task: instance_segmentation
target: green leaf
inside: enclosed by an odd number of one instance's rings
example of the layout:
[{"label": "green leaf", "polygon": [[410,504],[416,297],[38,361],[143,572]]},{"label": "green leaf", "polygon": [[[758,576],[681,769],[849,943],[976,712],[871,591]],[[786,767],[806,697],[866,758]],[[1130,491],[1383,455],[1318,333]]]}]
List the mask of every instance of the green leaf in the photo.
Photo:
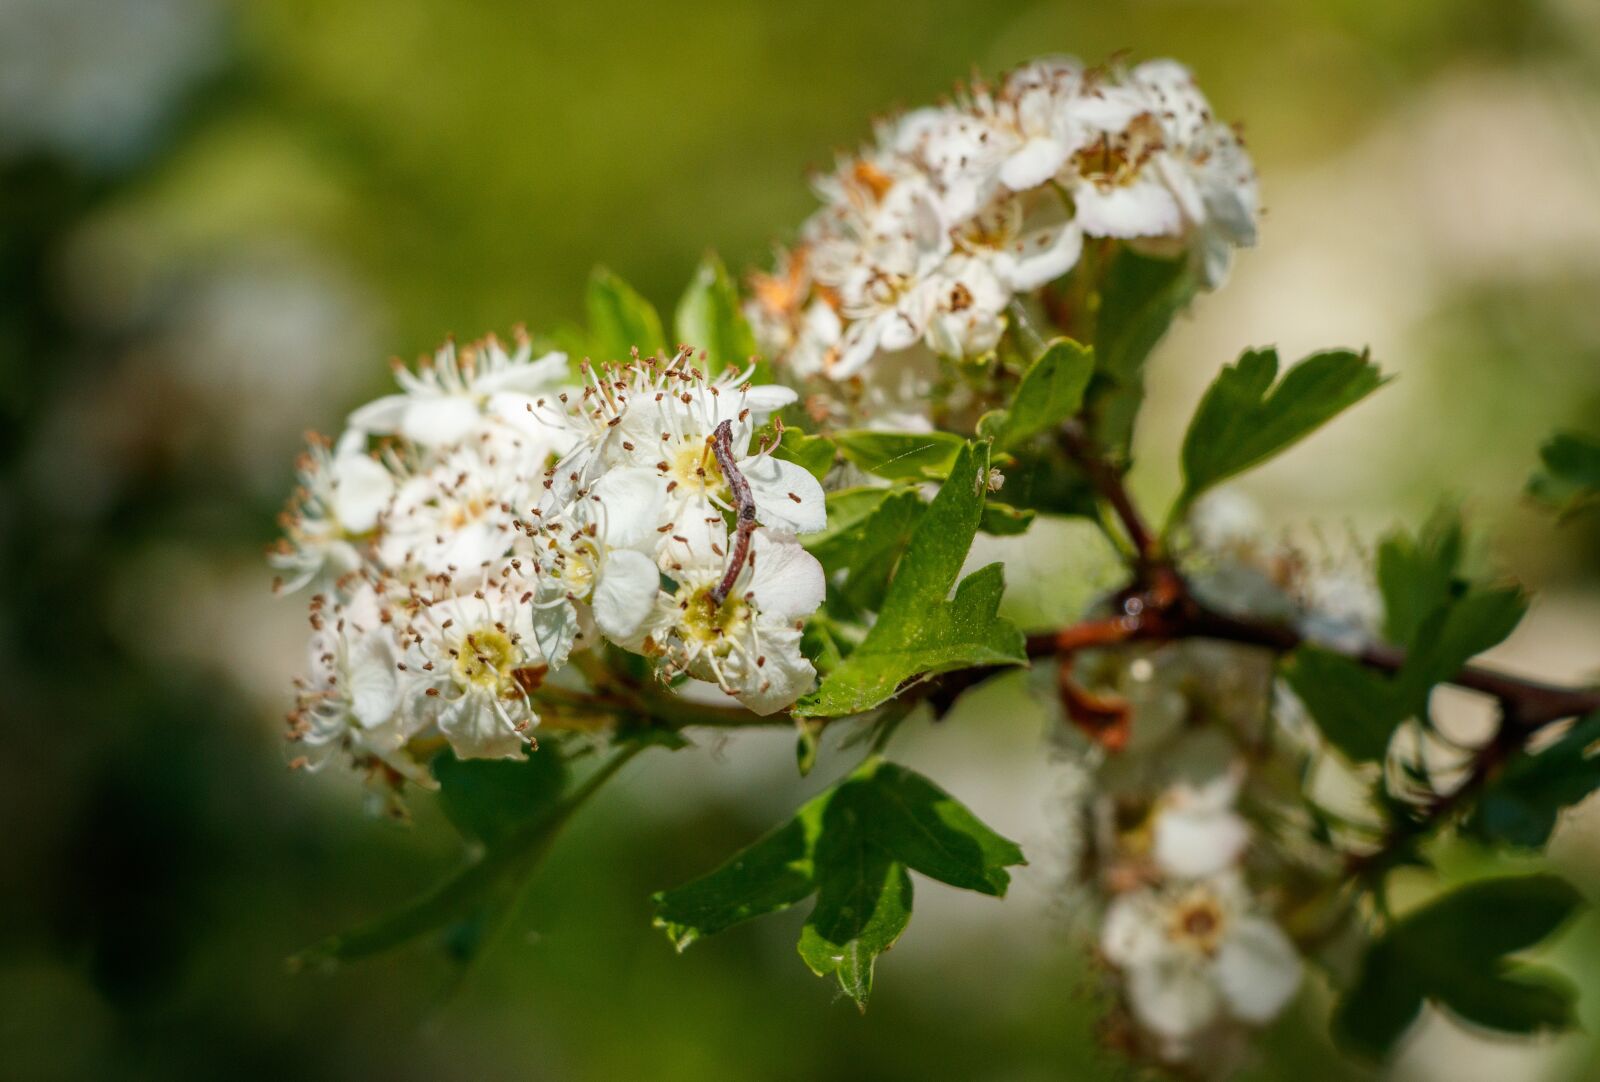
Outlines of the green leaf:
[{"label": "green leaf", "polygon": [[941,480],[948,475],[965,442],[961,437],[945,432],[912,433],[865,430],[849,430],[833,434],[832,440],[846,459],[867,472],[895,481]]},{"label": "green leaf", "polygon": [[1400,919],[1368,949],[1355,984],[1343,995],[1333,1018],[1334,1033],[1343,1045],[1371,1057],[1381,1057],[1415,1019],[1425,1000],[1435,1001],[1470,1023],[1517,1034],[1572,1026],[1574,990],[1556,974],[1512,961],[1509,956],[1543,942],[1571,917],[1583,900],[1573,886],[1553,875],[1541,874],[1480,880],[1455,889]]},{"label": "green leaf", "polygon": [[838,666],[851,650],[853,643],[842,633],[840,628],[827,611],[816,613],[807,619],[802,635],[801,646],[803,655],[810,660],[821,675],[825,676]]},{"label": "green leaf", "polygon": [[701,936],[714,934],[738,923],[787,908],[810,896],[816,889],[812,854],[822,827],[823,814],[834,793],[830,790],[802,806],[794,818],[738,853],[717,870],[682,887],[654,894],[655,926],[662,928],[678,950],[683,950]]},{"label": "green leaf", "polygon": [[967,576],[947,601],[982,517],[988,460],[986,444],[964,446],[943,486],[915,528],[886,593],[877,621],[857,648],[822,683],[818,690],[800,701],[794,711],[801,716],[839,716],[868,710],[892,697],[901,684],[912,678],[975,665],[1014,665],[1026,662],[1022,633],[996,614],[1004,587],[1002,566],[994,563]]},{"label": "green leaf", "polygon": [[667,346],[661,323],[654,307],[620,278],[604,267],[598,267],[592,272],[586,296],[586,305],[591,356],[598,362],[627,359],[635,347],[645,356],[661,350]]},{"label": "green leaf", "polygon": [[1050,429],[1079,411],[1095,365],[1093,350],[1069,339],[1056,339],[1048,344],[1024,375],[1008,409],[999,418],[987,413],[980,423],[980,431],[994,434],[997,449],[1010,450],[1033,436]]},{"label": "green leaf", "polygon": [[492,844],[556,804],[563,795],[570,773],[557,745],[547,742],[538,750],[527,750],[521,758],[505,760],[459,759],[447,749],[436,757],[431,768],[440,786],[438,800],[443,813],[465,838]]},{"label": "green leaf", "polygon": [[913,870],[955,887],[1003,897],[1011,879],[1005,868],[1026,863],[1021,849],[983,824],[972,812],[923,776],[890,763],[880,763],[870,773],[871,784],[864,787],[863,812],[868,816],[873,840]]},{"label": "green leaf", "polygon": [[1513,756],[1498,776],[1481,795],[1465,827],[1483,839],[1529,848],[1542,848],[1547,842],[1563,809],[1581,801],[1600,786],[1600,763],[1596,755],[1600,742],[1600,713],[1593,713],[1578,721],[1553,744],[1536,753]]},{"label": "green leaf", "polygon": [[1541,448],[1542,470],[1531,477],[1527,487],[1529,494],[1559,511],[1563,518],[1579,513],[1600,503],[1600,441],[1586,435],[1575,433],[1562,433],[1556,435]]},{"label": "green leaf", "polygon": [[[713,253],[708,253],[701,262],[676,311],[675,330],[679,343],[694,347],[697,356],[704,351],[706,372],[717,374],[730,367],[741,371],[751,364],[757,351],[755,339],[742,310],[738,292],[720,259]],[[759,372],[759,382],[766,382],[769,377]]]},{"label": "green leaf", "polygon": [[1401,669],[1390,676],[1335,652],[1310,644],[1299,647],[1284,668],[1284,675],[1328,739],[1354,762],[1382,760],[1394,730],[1409,718],[1425,716],[1432,687],[1453,677],[1469,659],[1508,637],[1526,611],[1526,600],[1518,589],[1478,589],[1435,610],[1416,631]]},{"label": "green leaf", "polygon": [[987,501],[980,522],[980,529],[993,536],[1015,536],[1025,533],[1036,517],[1036,511],[1029,509],[1021,509],[993,501]]},{"label": "green leaf", "polygon": [[820,976],[832,975],[859,1006],[870,994],[876,957],[892,946],[909,921],[913,897],[908,867],[950,884],[999,897],[1010,882],[1005,867],[1024,863],[1020,849],[982,824],[971,812],[922,776],[873,757],[833,788],[806,803],[791,819],[702,880],[655,895],[656,922],[680,950],[699,937],[795,904],[814,892],[818,898],[801,932],[797,950],[808,966]]},{"label": "green leaf", "polygon": [[1127,458],[1135,422],[1143,397],[1143,368],[1148,357],[1179,311],[1186,307],[1197,291],[1195,280],[1185,261],[1145,257],[1121,246],[1105,271],[1093,343],[1097,369],[1088,396],[1092,418],[1091,429],[1099,444]]},{"label": "green leaf", "polygon": [[1422,623],[1409,643],[1407,659],[1400,675],[1419,706],[1429,687],[1452,678],[1468,660],[1505,640],[1520,622],[1527,610],[1527,597],[1516,587],[1474,587],[1468,593],[1437,611]]},{"label": "green leaf", "polygon": [[[864,490],[849,490],[829,495],[829,529],[803,539],[805,546],[821,562],[828,577],[830,609],[850,616],[863,610],[875,612],[882,606],[889,578],[925,508],[918,494],[912,489],[870,489],[871,499],[856,499],[850,494]],[[835,506],[840,506],[841,515],[836,519],[832,513]]]},{"label": "green leaf", "polygon": [[808,435],[796,427],[786,427],[778,444],[771,452],[775,458],[795,463],[813,475],[818,481],[822,481],[833,467],[836,456],[836,449],[830,439],[817,435]]},{"label": "green leaf", "polygon": [[1274,384],[1279,365],[1276,350],[1246,351],[1235,365],[1225,366],[1204,395],[1189,426],[1182,449],[1184,487],[1178,505],[1185,508],[1205,490],[1280,453],[1380,386],[1385,381],[1366,354],[1342,350],[1312,354],[1293,367]]},{"label": "green leaf", "polygon": [[872,840],[870,787],[853,780],[838,789],[825,811],[823,829],[813,853],[818,888],[817,901],[803,927],[797,947],[802,958],[817,976],[835,975],[842,989],[861,1007],[871,992],[876,957],[890,948],[909,923],[913,890],[905,866]]},{"label": "green leaf", "polygon": [[1284,675],[1293,692],[1300,698],[1326,738],[1355,763],[1383,759],[1394,730],[1413,714],[1413,705],[1397,682],[1347,657],[1313,645],[1305,645],[1296,650],[1284,667]]},{"label": "green leaf", "polygon": [[1404,645],[1412,642],[1426,619],[1460,592],[1462,585],[1457,577],[1463,549],[1463,534],[1459,516],[1453,512],[1439,512],[1415,538],[1403,532],[1397,532],[1385,538],[1378,548],[1376,575],[1385,608],[1385,636],[1391,642]]},{"label": "green leaf", "polygon": [[796,719],[797,736],[796,745],[796,761],[799,774],[803,777],[808,776],[815,765],[820,746],[820,739],[825,719]]}]

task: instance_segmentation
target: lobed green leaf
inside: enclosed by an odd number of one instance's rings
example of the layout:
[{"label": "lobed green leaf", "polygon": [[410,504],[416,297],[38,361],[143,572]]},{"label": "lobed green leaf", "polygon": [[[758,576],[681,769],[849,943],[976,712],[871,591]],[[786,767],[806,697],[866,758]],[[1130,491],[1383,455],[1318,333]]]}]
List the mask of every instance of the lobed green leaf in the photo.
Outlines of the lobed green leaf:
[{"label": "lobed green leaf", "polygon": [[1312,354],[1293,367],[1275,383],[1280,363],[1275,349],[1245,352],[1236,364],[1224,367],[1204,395],[1189,426],[1182,449],[1184,484],[1178,506],[1186,507],[1205,490],[1280,453],[1380,386],[1384,379],[1366,354],[1342,350]]},{"label": "lobed green leaf", "polygon": [[803,961],[819,976],[832,975],[857,1004],[863,1006],[871,991],[876,958],[892,946],[909,922],[913,894],[908,868],[958,887],[1002,897],[1009,883],[1006,867],[1025,863],[1019,847],[992,831],[956,800],[922,776],[873,757],[837,785],[806,803],[791,819],[702,879],[655,896],[656,922],[680,950],[698,938],[751,918],[784,909],[815,893],[816,901],[796,944]]},{"label": "lobed green leaf", "polygon": [[1548,841],[1562,810],[1582,801],[1600,786],[1600,712],[1581,718],[1552,745],[1534,753],[1514,756],[1480,796],[1465,829],[1483,839],[1521,847],[1542,848]]},{"label": "lobed green leaf", "polygon": [[1583,899],[1568,882],[1549,874],[1483,879],[1462,886],[1403,917],[1369,947],[1354,985],[1342,995],[1333,1019],[1334,1034],[1345,1047],[1376,1059],[1388,1051],[1420,1013],[1424,1001],[1435,1001],[1466,1021],[1491,1029],[1516,1033],[1571,1027],[1575,991],[1562,977],[1549,971],[1515,963],[1509,956],[1545,941],[1574,914]]},{"label": "lobed green leaf", "polygon": [[1565,518],[1600,504],[1600,439],[1577,433],[1560,433],[1547,442],[1540,450],[1542,469],[1530,478],[1527,488],[1529,494],[1557,510]]}]

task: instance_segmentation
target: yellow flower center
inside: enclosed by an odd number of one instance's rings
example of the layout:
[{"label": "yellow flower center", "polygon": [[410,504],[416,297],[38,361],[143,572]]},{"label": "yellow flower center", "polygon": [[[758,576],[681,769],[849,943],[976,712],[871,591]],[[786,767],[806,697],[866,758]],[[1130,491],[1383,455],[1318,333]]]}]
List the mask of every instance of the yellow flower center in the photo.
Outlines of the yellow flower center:
[{"label": "yellow flower center", "polygon": [[715,584],[709,584],[693,591],[682,611],[681,629],[685,637],[702,644],[719,654],[726,654],[731,648],[730,639],[735,638],[743,631],[751,616],[750,606],[742,597],[730,596],[719,606],[714,604],[710,594]]},{"label": "yellow flower center", "polygon": [[515,692],[513,672],[518,664],[518,651],[507,634],[494,626],[476,629],[465,636],[457,650],[453,668],[455,680],[460,686],[498,693],[503,690]]},{"label": "yellow flower center", "polygon": [[683,442],[668,461],[668,478],[682,486],[687,486],[697,490],[703,487],[708,494],[715,495],[720,493],[724,486],[724,478],[719,464],[708,442],[701,440],[691,440]]}]

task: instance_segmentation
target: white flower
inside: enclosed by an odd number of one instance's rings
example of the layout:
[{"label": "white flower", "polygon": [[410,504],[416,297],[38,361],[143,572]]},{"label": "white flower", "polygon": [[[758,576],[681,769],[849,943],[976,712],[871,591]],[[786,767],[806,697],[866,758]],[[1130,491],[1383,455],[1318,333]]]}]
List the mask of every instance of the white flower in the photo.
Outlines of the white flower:
[{"label": "white flower", "polygon": [[774,457],[770,448],[750,450],[754,430],[769,414],[795,400],[795,392],[776,386],[750,386],[739,375],[712,382],[690,366],[685,352],[663,366],[647,362],[607,369],[596,381],[612,388],[607,409],[589,417],[595,432],[588,466],[573,476],[599,476],[592,493],[602,501],[612,533],[627,526],[627,539],[612,542],[625,547],[641,547],[642,539],[666,540],[687,530],[698,531],[703,520],[733,508],[731,491],[712,443],[720,424],[729,423],[731,434],[729,449],[736,468],[749,485],[761,524],[800,533],[820,530],[826,522],[825,495],[819,482],[801,466]]},{"label": "white flower", "polygon": [[1183,217],[1178,200],[1166,182],[1165,174],[1150,165],[1163,150],[1163,134],[1157,118],[1149,112],[1140,114],[1119,130],[1103,132],[1083,147],[1074,157],[1074,175],[1070,187],[1076,210],[1076,221],[1088,236],[1121,238],[1175,238],[1183,231]]},{"label": "white flower", "polygon": [[313,632],[309,644],[309,676],[300,683],[295,710],[289,716],[289,737],[299,756],[295,763],[315,771],[340,755],[357,768],[367,770],[372,779],[396,788],[402,778],[425,786],[432,785],[424,764],[413,754],[411,741],[429,726],[427,719],[401,711],[400,673],[397,668],[402,649],[391,609],[370,583],[357,584],[348,599],[327,609],[320,600],[313,603]]},{"label": "white flower", "polygon": [[1310,641],[1336,649],[1358,650],[1372,643],[1379,636],[1384,610],[1383,599],[1370,569],[1360,559],[1326,559],[1307,569],[1296,584],[1298,597],[1304,610],[1298,621],[1299,629]]},{"label": "white flower", "polygon": [[1299,985],[1304,967],[1292,943],[1277,925],[1257,911],[1245,885],[1235,873],[1226,873],[1185,886],[1167,889],[1145,888],[1117,897],[1108,909],[1101,935],[1101,948],[1107,960],[1123,972],[1129,1005],[1137,1022],[1154,1036],[1165,1059],[1180,1061],[1190,1056],[1195,1042],[1209,1031],[1228,1022],[1261,1025],[1276,1017],[1292,998]]},{"label": "white flower", "polygon": [[1152,828],[1152,855],[1158,867],[1165,875],[1182,879],[1198,879],[1215,875],[1237,864],[1249,844],[1250,832],[1247,822],[1233,809],[1240,787],[1240,771],[1230,770],[1201,785],[1181,783],[1168,789],[1157,802]]},{"label": "white flower", "polygon": [[464,440],[489,416],[520,426],[525,437],[539,435],[548,445],[540,450],[564,451],[567,440],[560,427],[561,413],[542,400],[569,380],[566,355],[555,351],[533,361],[531,343],[520,335],[514,353],[508,353],[493,335],[458,350],[454,341],[445,342],[417,372],[397,363],[395,376],[404,393],[385,396],[351,413],[349,426],[377,435],[397,434],[424,448],[442,448]]},{"label": "white flower", "polygon": [[292,592],[314,581],[324,588],[362,565],[361,549],[376,526],[381,512],[394,494],[395,480],[387,467],[364,451],[361,432],[347,432],[333,449],[316,439],[299,463],[300,485],[282,519],[286,535],[269,555],[270,564],[288,577],[280,581],[279,589]]},{"label": "white flower", "polygon": [[953,247],[948,228],[933,192],[924,181],[896,183],[859,236],[817,246],[815,270],[818,281],[837,290],[842,314],[849,322],[841,339],[837,359],[829,374],[838,380],[860,371],[879,351],[892,352],[910,347],[923,337],[935,303],[931,279]]},{"label": "white flower", "polygon": [[1154,100],[1154,114],[1162,128],[1163,151],[1155,157],[1155,169],[1173,195],[1180,217],[1179,228],[1169,232],[1190,249],[1203,284],[1214,289],[1225,282],[1234,249],[1255,244],[1259,197],[1254,168],[1235,131],[1215,119],[1190,70],[1173,60],[1155,60],[1137,66],[1130,79]]},{"label": "white flower", "polygon": [[[527,555],[513,558],[510,564],[537,584],[532,617],[533,632],[541,650],[552,666],[562,665],[573,648],[586,644],[590,624],[618,644],[630,641],[653,610],[660,587],[660,574],[650,554],[660,539],[647,520],[608,512],[609,507],[650,503],[658,498],[659,483],[655,477],[624,470],[606,474],[590,489],[580,489],[569,504],[557,514],[537,513],[537,523],[527,527],[533,544]],[[626,493],[629,488],[645,488],[644,492]]]},{"label": "white flower", "polygon": [[392,573],[476,577],[509,551],[515,538],[519,510],[533,505],[538,477],[530,474],[525,443],[507,428],[497,426],[445,455],[435,464],[401,482],[392,503],[381,519],[382,536],[378,544],[379,561]]},{"label": "white flower", "polygon": [[926,342],[936,352],[945,356],[963,358],[980,356],[996,348],[1005,327],[1004,311],[1011,294],[1001,282],[989,262],[972,256],[957,256],[948,260],[935,278],[932,291],[933,305],[926,329]]},{"label": "white flower", "polygon": [[470,594],[449,595],[447,582],[435,579],[436,594],[417,592],[411,598],[412,612],[403,632],[407,650],[398,667],[402,675],[402,710],[433,721],[459,758],[502,758],[518,756],[529,741],[528,730],[540,722],[529,695],[542,681],[549,668],[532,634],[531,592],[508,575],[493,576]]},{"label": "white flower", "polygon": [[1000,282],[1014,292],[1029,292],[1067,273],[1076,263],[1082,251],[1083,230],[1058,192],[1048,189],[1020,196],[1010,196],[994,201],[955,230],[956,247],[986,258]]},{"label": "white flower", "polygon": [[755,713],[769,714],[787,707],[813,686],[816,670],[800,651],[801,621],[820,605],[826,592],[822,566],[789,535],[758,528],[752,536],[749,554],[726,597],[719,605],[714,594],[725,575],[724,559],[716,554],[730,550],[725,533],[708,551],[689,547],[667,572],[677,585],[675,593],[661,595],[654,613],[644,628],[643,651],[663,657],[669,672],[680,672],[715,684]]}]

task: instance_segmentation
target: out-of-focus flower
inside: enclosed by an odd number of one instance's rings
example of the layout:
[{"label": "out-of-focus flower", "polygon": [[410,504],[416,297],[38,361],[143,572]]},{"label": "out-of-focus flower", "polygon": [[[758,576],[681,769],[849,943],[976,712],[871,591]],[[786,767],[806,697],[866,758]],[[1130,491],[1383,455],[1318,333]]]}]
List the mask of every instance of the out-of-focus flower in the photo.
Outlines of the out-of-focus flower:
[{"label": "out-of-focus flower", "polygon": [[1192,879],[1207,878],[1234,866],[1242,856],[1250,840],[1249,824],[1232,808],[1238,796],[1241,774],[1234,769],[1200,785],[1181,783],[1170,788],[1158,801],[1152,825],[1152,855],[1160,870],[1169,877]]},{"label": "out-of-focus flower", "polygon": [[1129,1006],[1140,1025],[1157,1039],[1159,1053],[1168,1060],[1182,1061],[1210,1030],[1230,1022],[1261,1025],[1276,1017],[1292,998],[1302,978],[1303,964],[1292,944],[1276,924],[1260,913],[1239,875],[1227,872],[1184,885],[1141,889],[1116,898],[1107,912],[1100,939],[1102,954],[1124,975]]},{"label": "out-of-focus flower", "polygon": [[904,352],[922,347],[953,360],[979,360],[993,353],[1009,325],[1012,305],[1073,270],[1087,237],[1117,238],[1150,255],[1189,258],[1201,285],[1214,289],[1226,275],[1233,248],[1253,243],[1258,200],[1253,169],[1235,132],[1215,119],[1187,69],[1171,61],[1089,70],[1070,58],[1048,58],[1014,70],[997,88],[974,86],[943,107],[920,109],[876,128],[876,141],[814,182],[823,205],[802,225],[795,249],[780,253],[775,274],[756,277],[749,313],[761,346],[797,376],[849,383]]}]

